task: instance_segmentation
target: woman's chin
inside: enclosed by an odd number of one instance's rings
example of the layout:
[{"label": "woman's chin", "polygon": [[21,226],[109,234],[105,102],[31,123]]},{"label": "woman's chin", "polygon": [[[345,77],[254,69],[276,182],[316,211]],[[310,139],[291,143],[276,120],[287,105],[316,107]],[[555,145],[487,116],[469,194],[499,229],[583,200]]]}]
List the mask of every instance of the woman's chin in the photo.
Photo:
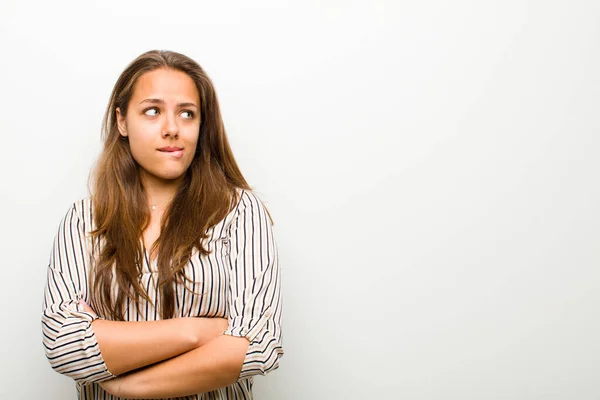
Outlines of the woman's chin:
[{"label": "woman's chin", "polygon": [[153,179],[159,181],[163,181],[166,183],[174,182],[180,179],[185,175],[185,171],[176,170],[178,171],[146,171],[147,178]]}]

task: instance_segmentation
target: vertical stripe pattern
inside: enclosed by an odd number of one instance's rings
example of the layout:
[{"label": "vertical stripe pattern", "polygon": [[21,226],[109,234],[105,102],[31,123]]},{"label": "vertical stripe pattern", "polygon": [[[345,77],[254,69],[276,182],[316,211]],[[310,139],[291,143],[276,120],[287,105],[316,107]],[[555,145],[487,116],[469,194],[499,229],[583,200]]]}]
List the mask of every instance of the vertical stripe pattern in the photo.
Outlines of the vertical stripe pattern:
[{"label": "vertical stripe pattern", "polygon": [[[278,368],[280,359],[283,355],[281,325],[281,282],[277,246],[270,221],[263,203],[253,192],[239,189],[240,200],[226,217],[208,231],[209,238],[204,242],[211,254],[202,256],[196,249],[184,269],[187,279],[175,286],[176,315],[184,317],[219,317],[228,319],[229,325],[224,334],[249,338],[250,344],[238,381],[232,385],[210,392],[179,398],[193,400],[252,399],[253,376],[267,373]],[[90,197],[73,203],[60,223],[50,256],[43,305],[42,324],[43,342],[48,360],[55,370],[74,379],[77,387],[78,398],[88,400],[105,399],[114,400],[118,398],[105,392],[98,383],[114,377],[107,368],[100,352],[91,324],[94,316],[85,312],[79,304],[80,298],[89,302],[89,278],[91,259],[89,233],[94,227]],[[125,315],[128,321],[155,320],[160,318],[153,304],[160,304],[156,281],[158,274],[156,261],[149,262],[147,251],[139,275],[140,283],[147,291],[153,303],[142,301],[139,311],[134,305],[127,301]]]}]

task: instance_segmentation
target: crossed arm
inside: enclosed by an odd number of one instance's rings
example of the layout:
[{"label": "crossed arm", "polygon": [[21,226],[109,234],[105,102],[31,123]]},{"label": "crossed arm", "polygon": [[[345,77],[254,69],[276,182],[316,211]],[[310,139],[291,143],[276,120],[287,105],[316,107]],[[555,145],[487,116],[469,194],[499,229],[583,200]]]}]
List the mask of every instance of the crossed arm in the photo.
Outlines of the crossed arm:
[{"label": "crossed arm", "polygon": [[[91,324],[108,370],[117,377],[99,383],[106,391],[119,397],[134,398],[159,398],[185,396],[190,394],[211,391],[234,383],[239,376],[250,342],[245,338],[234,337],[221,334],[228,326],[227,320],[222,318],[176,318],[158,321],[132,322],[109,321],[96,319]],[[94,311],[83,302],[84,311],[94,315]]]},{"label": "crossed arm", "polygon": [[238,379],[249,344],[248,339],[221,335],[203,346],[174,358],[170,359],[129,375],[117,378],[113,381],[107,381],[103,386],[105,390],[120,397],[138,399],[176,397],[211,391],[232,384]]},{"label": "crossed arm", "polygon": [[[130,322],[95,319],[91,324],[101,353],[108,369],[113,375],[120,375],[177,356],[201,346],[215,338],[227,328],[227,320],[222,318],[175,318],[166,320]],[[91,314],[95,314],[91,308],[82,302],[85,311]]]},{"label": "crossed arm", "polygon": [[111,321],[98,318],[96,314],[83,300],[85,296],[73,288],[74,284],[69,276],[77,276],[51,267],[48,271],[49,276],[42,325],[46,355],[55,370],[83,384],[97,382],[108,392],[119,397],[136,398],[164,398],[209,391],[232,384],[239,376],[249,345],[248,338],[223,335],[230,325],[227,318],[176,318],[154,321]]},{"label": "crossed arm", "polygon": [[228,291],[228,318],[176,318],[158,321],[123,322],[98,319],[80,300],[88,298],[86,275],[89,270],[82,215],[73,204],[61,222],[50,259],[43,309],[42,327],[46,354],[53,368],[83,384],[98,382],[110,393],[130,398],[155,398],[174,397],[214,390],[231,384],[240,378],[266,373],[277,368],[282,355],[280,322],[281,314],[280,279],[276,247],[264,207],[254,195],[244,192],[236,219],[231,223],[228,235],[229,249],[226,256],[230,279]]}]

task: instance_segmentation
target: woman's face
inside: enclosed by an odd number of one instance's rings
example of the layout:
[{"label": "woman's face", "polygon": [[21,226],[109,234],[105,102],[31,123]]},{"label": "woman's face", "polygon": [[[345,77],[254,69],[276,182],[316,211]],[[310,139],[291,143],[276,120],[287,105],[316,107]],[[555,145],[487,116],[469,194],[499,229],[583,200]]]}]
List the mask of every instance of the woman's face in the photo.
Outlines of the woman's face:
[{"label": "woman's face", "polygon": [[141,177],[143,182],[156,181],[171,181],[182,177],[192,162],[196,149],[200,124],[200,101],[198,91],[192,79],[184,72],[167,69],[158,69],[143,74],[135,84],[125,118],[118,107],[116,111],[119,131],[122,136],[128,137],[132,155],[141,167]]}]

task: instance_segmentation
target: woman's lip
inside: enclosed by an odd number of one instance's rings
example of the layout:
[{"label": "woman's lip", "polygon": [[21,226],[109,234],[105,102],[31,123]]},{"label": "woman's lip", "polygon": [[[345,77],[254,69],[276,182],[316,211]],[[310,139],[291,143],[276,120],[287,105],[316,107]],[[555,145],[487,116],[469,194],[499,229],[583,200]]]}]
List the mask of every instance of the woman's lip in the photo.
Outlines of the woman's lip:
[{"label": "woman's lip", "polygon": [[183,149],[179,150],[170,151],[162,150],[158,150],[162,153],[164,153],[172,156],[176,158],[181,158],[183,154]]}]

